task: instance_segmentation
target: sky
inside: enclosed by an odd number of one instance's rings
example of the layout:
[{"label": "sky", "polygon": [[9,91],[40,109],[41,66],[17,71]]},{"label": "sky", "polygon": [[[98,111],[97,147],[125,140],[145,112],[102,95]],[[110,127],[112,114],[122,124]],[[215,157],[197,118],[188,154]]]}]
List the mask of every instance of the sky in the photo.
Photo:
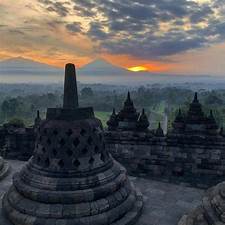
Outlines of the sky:
[{"label": "sky", "polygon": [[74,62],[78,68],[98,58],[103,58],[116,65],[126,68],[134,68],[134,70],[141,70],[145,69],[152,72],[178,74],[225,75],[225,0],[31,0],[0,0],[0,60],[20,56],[56,66],[63,67],[66,62]]}]

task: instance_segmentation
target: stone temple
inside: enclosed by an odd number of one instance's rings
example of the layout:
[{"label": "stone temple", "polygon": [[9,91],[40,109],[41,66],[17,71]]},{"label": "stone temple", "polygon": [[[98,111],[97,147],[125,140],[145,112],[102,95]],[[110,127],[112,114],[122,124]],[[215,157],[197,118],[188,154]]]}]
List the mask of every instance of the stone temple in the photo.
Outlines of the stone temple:
[{"label": "stone temple", "polygon": [[3,212],[8,221],[14,225],[105,225],[127,225],[134,224],[140,215],[142,210],[143,203],[141,194],[135,189],[127,177],[126,170],[117,162],[113,159],[105,147],[103,131],[101,122],[94,117],[94,113],[92,108],[79,108],[77,90],[75,68],[73,64],[66,64],[64,91],[64,97],[63,108],[48,108],[46,119],[41,122],[36,135],[35,149],[33,155],[29,161],[20,172],[15,174],[13,178],[13,184],[4,196],[3,203]]},{"label": "stone temple", "polygon": [[203,188],[207,188],[224,180],[225,172],[225,138],[223,130],[220,130],[211,110],[207,115],[204,111],[196,93],[186,113],[179,110],[170,129],[164,134],[162,127],[160,123],[157,129],[151,129],[151,124],[144,110],[140,113],[136,110],[129,92],[122,109],[117,114],[114,110],[107,124],[109,128],[105,131],[106,147],[113,157],[125,166],[130,174],[137,176],[142,176],[175,183],[184,183],[191,186],[195,186]]}]

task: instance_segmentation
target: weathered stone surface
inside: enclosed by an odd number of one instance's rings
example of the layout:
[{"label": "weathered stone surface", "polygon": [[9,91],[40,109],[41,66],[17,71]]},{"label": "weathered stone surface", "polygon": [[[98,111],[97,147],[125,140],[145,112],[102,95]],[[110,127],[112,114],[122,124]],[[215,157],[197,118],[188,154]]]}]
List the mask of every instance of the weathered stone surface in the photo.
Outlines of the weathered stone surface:
[{"label": "weathered stone surface", "polygon": [[118,114],[115,113],[115,110],[113,110],[113,112],[107,123],[108,127],[108,130],[115,130],[117,129],[125,131],[139,130],[143,131],[147,131],[149,126],[149,122],[144,110],[143,108],[142,113],[137,113],[136,108],[135,108],[130,96],[130,92],[128,92],[126,100],[125,100],[123,108],[118,112]]},{"label": "weathered stone surface", "polygon": [[75,65],[73,64],[68,64],[66,65],[65,74],[64,91],[64,95],[63,108],[69,109],[73,108],[77,108],[78,106],[78,100],[77,87],[76,76],[74,76],[74,73],[76,73],[75,69]]},{"label": "weathered stone surface", "polygon": [[[181,217],[193,209],[200,204],[204,191],[200,189],[186,187],[182,185],[176,185],[157,181],[135,177],[129,177],[136,187],[140,189],[143,195],[144,202],[144,206],[142,214],[138,220],[136,225],[173,225],[177,224]],[[12,174],[18,171],[20,171],[24,164],[25,163],[20,161],[14,160],[7,161],[12,169],[12,172],[5,179],[1,181],[0,190],[0,196],[2,197],[6,190],[11,186],[12,182]],[[9,225],[8,221],[5,221],[4,217],[1,214],[1,199],[0,202],[0,225]],[[68,207],[64,213],[70,213],[70,208]]]},{"label": "weathered stone surface", "polygon": [[191,212],[187,215],[184,215],[180,221],[179,221],[178,225],[224,225],[225,223],[225,182],[222,182],[212,188],[209,189],[204,197],[200,206]]},{"label": "weathered stone surface", "polygon": [[15,127],[11,125],[6,124],[2,127],[0,127],[0,155],[7,159],[11,159],[28,160],[31,156],[33,153],[35,138],[35,136],[34,127],[26,127],[28,128],[22,127]]},{"label": "weathered stone surface", "polygon": [[[185,116],[180,109],[173,125],[173,129],[164,135],[160,125],[157,130],[121,130],[120,128],[105,131],[106,146],[109,152],[119,161],[126,166],[127,170],[132,174],[143,176],[179,183],[186,183],[192,186],[197,186],[204,188],[214,185],[222,181],[225,174],[225,154],[224,150],[225,146],[225,141],[224,137],[218,129],[218,127],[211,111],[209,116],[205,116],[202,110],[202,107],[196,93],[188,112]],[[123,114],[125,118],[127,117]]]}]

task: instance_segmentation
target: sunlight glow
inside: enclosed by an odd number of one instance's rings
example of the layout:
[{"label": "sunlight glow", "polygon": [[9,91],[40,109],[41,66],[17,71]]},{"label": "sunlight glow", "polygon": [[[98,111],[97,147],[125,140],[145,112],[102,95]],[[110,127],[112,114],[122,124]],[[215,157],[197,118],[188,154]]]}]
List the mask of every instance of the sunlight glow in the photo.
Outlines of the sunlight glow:
[{"label": "sunlight glow", "polygon": [[142,66],[134,66],[136,67],[131,67],[127,69],[131,71],[133,72],[137,72],[146,71],[148,70],[146,67]]}]

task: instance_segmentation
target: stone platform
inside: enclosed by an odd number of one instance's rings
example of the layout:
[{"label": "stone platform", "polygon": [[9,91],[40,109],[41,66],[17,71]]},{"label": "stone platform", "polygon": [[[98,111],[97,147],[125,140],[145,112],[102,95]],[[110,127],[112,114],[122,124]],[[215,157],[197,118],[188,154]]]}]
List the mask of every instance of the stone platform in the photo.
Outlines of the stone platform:
[{"label": "stone platform", "polygon": [[[139,178],[134,177],[130,177],[130,179],[141,191],[144,197],[145,204],[142,215],[138,221],[137,225],[173,225],[177,224],[180,218],[185,214],[186,214],[199,205],[202,198],[204,194],[204,191],[200,189],[192,188],[171,184]],[[19,172],[25,162],[9,160],[8,162],[11,167],[11,172],[4,180],[0,181],[0,196],[2,200],[4,192],[8,190],[9,187],[12,183],[12,176],[14,172]],[[2,214],[0,214],[0,225],[12,225],[5,222],[3,218]]]}]

